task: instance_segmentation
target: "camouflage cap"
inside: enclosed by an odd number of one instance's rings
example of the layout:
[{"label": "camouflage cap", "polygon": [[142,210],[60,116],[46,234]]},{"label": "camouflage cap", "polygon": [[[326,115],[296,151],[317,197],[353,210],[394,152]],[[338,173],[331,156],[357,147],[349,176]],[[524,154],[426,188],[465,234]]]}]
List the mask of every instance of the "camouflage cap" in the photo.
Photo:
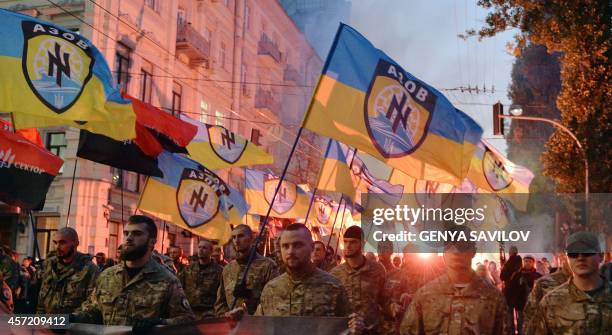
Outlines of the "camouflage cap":
[{"label": "camouflage cap", "polygon": [[566,247],[566,252],[571,253],[602,253],[603,251],[597,235],[591,232],[578,232],[569,236],[567,240]]}]

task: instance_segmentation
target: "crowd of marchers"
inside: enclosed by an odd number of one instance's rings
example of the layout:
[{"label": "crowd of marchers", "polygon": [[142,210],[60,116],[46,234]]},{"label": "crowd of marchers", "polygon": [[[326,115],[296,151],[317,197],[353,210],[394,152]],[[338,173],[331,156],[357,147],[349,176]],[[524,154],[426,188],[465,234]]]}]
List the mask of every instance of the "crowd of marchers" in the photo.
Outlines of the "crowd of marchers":
[{"label": "crowd of marchers", "polygon": [[[79,238],[75,230],[68,227],[59,229],[53,236],[54,251],[43,261],[35,263],[28,256],[18,265],[14,251],[4,247],[0,252],[0,309],[5,313],[68,314],[71,322],[131,326],[134,333],[146,333],[156,326],[187,324],[215,317],[225,317],[235,322],[245,314],[271,316],[346,316],[349,333],[357,334],[603,334],[612,329],[612,295],[610,254],[602,248],[597,235],[581,231],[568,238],[565,252],[556,255],[556,268],[546,260],[522,255],[513,247],[508,258],[498,267],[492,260],[472,265],[477,251],[473,242],[446,242],[442,256],[423,257],[408,246],[400,257],[393,257],[393,243],[380,241],[377,254],[364,252],[365,234],[358,225],[349,227],[342,234],[343,250],[337,250],[320,241],[314,241],[309,228],[299,223],[288,225],[276,240],[273,255],[266,258],[256,246],[256,236],[248,225],[238,225],[232,229],[232,259],[225,260],[222,247],[214,241],[199,239],[197,253],[186,258],[179,247],[171,247],[165,255],[154,251],[158,232],[152,219],[143,215],[133,215],[125,225],[117,263],[98,252],[94,257],[78,252]],[[461,225],[449,229],[466,230]]]}]

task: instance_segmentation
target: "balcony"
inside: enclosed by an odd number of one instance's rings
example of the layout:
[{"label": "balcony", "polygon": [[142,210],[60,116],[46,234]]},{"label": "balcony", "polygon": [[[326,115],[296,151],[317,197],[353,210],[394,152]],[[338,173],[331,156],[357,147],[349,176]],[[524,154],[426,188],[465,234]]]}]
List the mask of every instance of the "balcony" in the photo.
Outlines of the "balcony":
[{"label": "balcony", "polygon": [[287,65],[284,71],[284,73],[283,77],[284,81],[291,81],[295,83],[299,83],[301,79],[301,77],[298,71],[290,65]]},{"label": "balcony", "polygon": [[281,61],[281,53],[276,43],[271,40],[265,33],[262,33],[261,37],[258,43],[258,55],[262,56],[262,60],[269,66],[280,63]]},{"label": "balcony", "polygon": [[177,27],[176,48],[177,54],[183,54],[188,57],[190,66],[196,66],[203,65],[208,68],[210,64],[210,43],[189,24],[182,24]]},{"label": "balcony", "polygon": [[267,109],[275,116],[280,109],[279,103],[275,99],[272,92],[268,90],[262,88],[258,88],[255,95],[255,109]]}]

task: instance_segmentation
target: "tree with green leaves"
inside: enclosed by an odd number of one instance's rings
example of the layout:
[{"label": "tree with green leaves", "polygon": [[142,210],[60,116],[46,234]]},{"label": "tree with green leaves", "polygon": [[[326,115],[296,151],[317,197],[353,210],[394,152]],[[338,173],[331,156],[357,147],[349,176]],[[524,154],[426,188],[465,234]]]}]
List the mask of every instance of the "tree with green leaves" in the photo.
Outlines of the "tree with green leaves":
[{"label": "tree with green leaves", "polygon": [[[544,45],[550,53],[559,51],[561,68],[561,89],[555,102],[560,112],[561,122],[575,134],[585,149],[589,165],[590,180],[589,185],[591,192],[606,193],[612,191],[612,88],[610,58],[612,6],[608,0],[479,0],[478,5],[490,10],[484,27],[466,32],[468,36],[490,37],[505,30],[516,28],[520,32],[516,35],[517,51],[521,51],[530,43]],[[555,180],[557,192],[573,192],[578,193],[584,190],[584,169],[581,152],[573,140],[561,131],[556,130],[548,141],[542,159],[544,167],[544,174]]]}]

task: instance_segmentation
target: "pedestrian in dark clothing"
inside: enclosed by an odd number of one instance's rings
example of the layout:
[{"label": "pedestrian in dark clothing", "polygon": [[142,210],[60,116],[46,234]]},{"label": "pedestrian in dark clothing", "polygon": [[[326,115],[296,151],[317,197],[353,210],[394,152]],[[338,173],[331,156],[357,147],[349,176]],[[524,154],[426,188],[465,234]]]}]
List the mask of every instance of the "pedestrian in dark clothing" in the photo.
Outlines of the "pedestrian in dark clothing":
[{"label": "pedestrian in dark clothing", "polygon": [[[520,289],[515,281],[511,281],[516,273],[520,272],[522,265],[522,259],[518,252],[517,248],[515,246],[511,246],[509,252],[510,256],[502,268],[500,275],[500,279],[502,280],[503,284],[502,292],[512,312],[514,318],[518,321],[518,315],[515,314],[517,310],[518,302],[518,293]],[[514,321],[510,324],[514,329]]]}]

